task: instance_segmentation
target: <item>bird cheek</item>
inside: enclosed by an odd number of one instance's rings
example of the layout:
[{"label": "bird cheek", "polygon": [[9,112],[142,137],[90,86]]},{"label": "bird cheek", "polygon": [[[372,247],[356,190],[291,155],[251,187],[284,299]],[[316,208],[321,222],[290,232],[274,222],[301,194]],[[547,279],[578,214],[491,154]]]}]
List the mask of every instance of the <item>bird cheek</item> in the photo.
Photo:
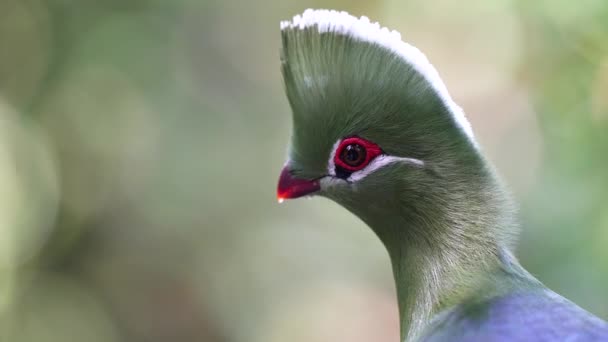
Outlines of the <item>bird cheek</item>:
[{"label": "bird cheek", "polygon": [[346,180],[335,176],[326,176],[320,179],[320,183],[321,191],[326,192],[344,191],[347,186],[348,188],[349,184]]}]

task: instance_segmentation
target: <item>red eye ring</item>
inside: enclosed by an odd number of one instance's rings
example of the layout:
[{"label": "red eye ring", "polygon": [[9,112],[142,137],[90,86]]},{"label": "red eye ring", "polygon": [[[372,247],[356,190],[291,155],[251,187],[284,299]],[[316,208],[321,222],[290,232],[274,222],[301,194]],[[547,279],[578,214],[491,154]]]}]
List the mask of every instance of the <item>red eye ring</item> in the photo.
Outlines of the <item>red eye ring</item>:
[{"label": "red eye ring", "polygon": [[364,168],[375,158],[383,153],[382,149],[376,144],[367,140],[357,137],[350,137],[342,140],[336,150],[334,157],[334,164],[338,167],[350,172],[354,172]]}]

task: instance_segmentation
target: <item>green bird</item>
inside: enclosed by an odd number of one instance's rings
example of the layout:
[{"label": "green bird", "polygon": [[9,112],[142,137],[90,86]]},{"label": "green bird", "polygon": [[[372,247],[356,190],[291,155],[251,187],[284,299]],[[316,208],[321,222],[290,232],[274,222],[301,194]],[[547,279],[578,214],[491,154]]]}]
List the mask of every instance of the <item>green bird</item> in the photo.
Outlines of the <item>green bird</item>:
[{"label": "green bird", "polygon": [[402,41],[399,33],[384,28],[365,17],[357,18],[346,13],[326,10],[306,10],[303,14],[281,23],[281,65],[287,97],[292,110],[293,127],[287,160],[278,183],[278,201],[317,194],[335,201],[364,221],[382,241],[389,254],[396,282],[402,341],[608,341],[608,324],[548,289],[519,264],[513,252],[518,227],[513,203],[490,163],[483,156],[462,110],[452,99],[435,69],[418,49]]}]

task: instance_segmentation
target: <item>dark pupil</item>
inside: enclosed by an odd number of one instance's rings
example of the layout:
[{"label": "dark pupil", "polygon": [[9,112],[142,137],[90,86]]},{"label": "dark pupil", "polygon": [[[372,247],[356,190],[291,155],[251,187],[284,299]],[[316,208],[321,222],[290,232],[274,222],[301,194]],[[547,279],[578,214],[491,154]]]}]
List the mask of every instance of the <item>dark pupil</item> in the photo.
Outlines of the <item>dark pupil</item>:
[{"label": "dark pupil", "polygon": [[342,150],[341,155],[341,160],[347,164],[347,165],[355,167],[361,165],[365,159],[366,155],[365,148],[358,144],[349,144]]}]

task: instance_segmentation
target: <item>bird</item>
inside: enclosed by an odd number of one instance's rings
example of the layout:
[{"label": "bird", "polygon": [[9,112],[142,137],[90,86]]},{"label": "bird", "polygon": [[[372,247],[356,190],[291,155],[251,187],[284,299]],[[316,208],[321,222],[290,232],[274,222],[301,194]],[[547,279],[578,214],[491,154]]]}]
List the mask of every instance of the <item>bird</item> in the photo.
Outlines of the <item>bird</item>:
[{"label": "bird", "polygon": [[280,63],[285,92],[291,111],[292,128],[285,165],[279,175],[277,197],[280,202],[301,197],[321,196],[334,201],[356,216],[373,230],[388,252],[396,285],[401,341],[445,341],[608,341],[608,324],[545,286],[520,264],[514,253],[519,227],[515,202],[494,167],[485,156],[462,109],[453,100],[437,71],[421,51],[402,40],[400,33],[386,28],[364,16],[356,17],[342,11],[309,9],[289,20],[280,22]]}]

